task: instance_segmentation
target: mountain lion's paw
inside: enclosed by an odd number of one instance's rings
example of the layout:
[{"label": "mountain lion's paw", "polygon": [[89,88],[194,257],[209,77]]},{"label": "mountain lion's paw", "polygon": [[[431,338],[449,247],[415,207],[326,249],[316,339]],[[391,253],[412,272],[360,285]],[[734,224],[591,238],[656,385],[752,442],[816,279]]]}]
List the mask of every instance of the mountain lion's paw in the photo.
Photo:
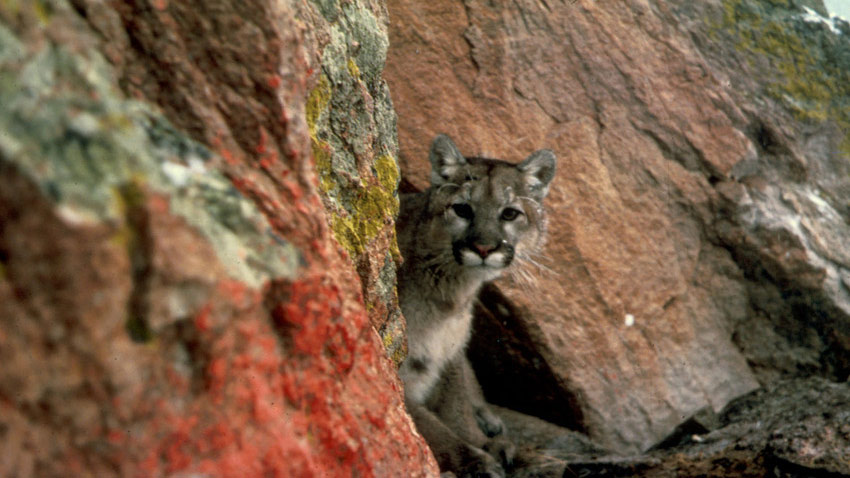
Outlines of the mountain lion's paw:
[{"label": "mountain lion's paw", "polygon": [[516,448],[513,442],[503,435],[500,435],[488,441],[484,446],[484,450],[496,459],[499,460],[502,465],[509,468],[513,465],[514,458],[516,454]]},{"label": "mountain lion's paw", "polygon": [[467,452],[467,456],[463,465],[459,473],[460,478],[505,478],[505,471],[492,455],[480,449],[469,446]]},{"label": "mountain lion's paw", "polygon": [[492,412],[487,406],[475,408],[475,415],[476,421],[480,429],[489,437],[493,437],[505,433],[505,427],[501,418]]}]

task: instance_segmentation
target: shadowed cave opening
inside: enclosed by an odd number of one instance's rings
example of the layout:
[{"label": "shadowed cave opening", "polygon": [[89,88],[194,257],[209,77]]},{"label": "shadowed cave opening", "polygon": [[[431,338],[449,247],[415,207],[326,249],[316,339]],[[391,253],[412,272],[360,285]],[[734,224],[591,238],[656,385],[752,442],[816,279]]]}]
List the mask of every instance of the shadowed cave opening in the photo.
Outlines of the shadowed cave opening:
[{"label": "shadowed cave opening", "polygon": [[488,284],[482,290],[474,311],[473,335],[467,350],[468,355],[488,402],[534,416],[575,431],[586,433],[583,416],[577,397],[567,387],[560,383],[542,355],[532,345],[532,341],[521,315],[527,313],[515,305],[494,284]]}]

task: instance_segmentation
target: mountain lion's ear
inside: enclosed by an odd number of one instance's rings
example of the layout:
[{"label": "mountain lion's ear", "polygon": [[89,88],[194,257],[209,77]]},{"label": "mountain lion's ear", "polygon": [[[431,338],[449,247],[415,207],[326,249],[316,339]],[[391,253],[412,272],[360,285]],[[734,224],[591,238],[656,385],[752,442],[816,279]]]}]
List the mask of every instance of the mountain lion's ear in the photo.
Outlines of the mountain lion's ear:
[{"label": "mountain lion's ear", "polygon": [[439,134],[433,141],[429,155],[429,159],[431,164],[431,173],[430,175],[431,185],[438,186],[446,183],[451,176],[461,167],[467,164],[466,160],[455,145],[453,141],[445,134]]},{"label": "mountain lion's ear", "polygon": [[555,173],[555,155],[551,150],[545,149],[534,152],[525,160],[521,163],[517,165],[517,169],[523,173],[526,187],[530,195],[540,202],[548,192],[549,184],[553,178]]}]

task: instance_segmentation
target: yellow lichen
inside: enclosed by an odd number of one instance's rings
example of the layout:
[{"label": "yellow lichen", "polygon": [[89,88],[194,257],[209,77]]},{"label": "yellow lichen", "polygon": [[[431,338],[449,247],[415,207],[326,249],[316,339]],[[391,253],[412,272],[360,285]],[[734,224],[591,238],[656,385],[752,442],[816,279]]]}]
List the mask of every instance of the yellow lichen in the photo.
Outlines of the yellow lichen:
[{"label": "yellow lichen", "polygon": [[353,59],[349,58],[347,63],[347,67],[349,74],[353,77],[357,79],[359,79],[360,75],[360,70],[356,63]]},{"label": "yellow lichen", "polygon": [[[389,358],[393,361],[396,366],[400,366],[406,355],[405,348],[402,341],[402,337],[394,337],[390,330],[381,330],[380,334],[382,342],[386,351],[390,352]],[[397,344],[394,348],[393,346]]]},{"label": "yellow lichen", "polygon": [[387,189],[380,184],[367,186],[356,191],[355,198],[346,206],[346,211],[334,212],[331,226],[337,240],[346,251],[355,256],[363,253],[369,243],[381,233],[388,224],[388,216],[397,214],[398,208],[398,201],[393,193],[395,188]]},{"label": "yellow lichen", "polygon": [[[342,185],[338,183],[333,168],[333,147],[329,142],[319,139],[318,134],[323,116],[334,94],[328,79],[323,73],[308,97],[306,108],[306,118],[311,139],[311,146],[319,179],[319,187],[325,198],[336,198],[344,188],[352,191],[352,197],[344,204],[329,208],[331,228],[338,243],[351,255],[356,257],[364,252],[370,242],[380,235],[387,226],[390,218],[397,215],[399,206],[395,193],[399,179],[399,172],[395,159],[389,155],[382,155],[375,159],[373,166],[375,177],[366,179],[365,186]],[[354,78],[359,78],[360,72],[355,62],[349,58],[347,66],[349,72]],[[400,256],[394,234],[391,243],[391,253],[397,261]],[[336,201],[328,200],[332,204]]]},{"label": "yellow lichen", "polygon": [[788,0],[765,0],[769,3],[775,6],[785,8],[791,7]]},{"label": "yellow lichen", "polygon": [[[117,218],[125,219],[129,208],[125,196],[124,192],[121,187],[116,186],[111,189],[112,202],[111,209]],[[114,233],[110,238],[110,242],[115,245],[125,248],[129,246],[131,240],[132,232],[127,224],[127,220],[124,220]]]},{"label": "yellow lichen", "polygon": [[306,105],[306,119],[311,138],[316,139],[317,125],[321,115],[327,107],[330,101],[332,93],[328,78],[323,73],[319,78],[317,84],[310,92]]},{"label": "yellow lichen", "polygon": [[49,23],[50,17],[50,11],[48,6],[42,1],[35,1],[33,4],[33,10],[36,16],[43,26]]},{"label": "yellow lichen", "polygon": [[396,366],[400,366],[403,361],[405,358],[405,353],[402,347],[398,347],[393,353],[391,359]]},{"label": "yellow lichen", "polygon": [[[385,191],[394,192],[397,188],[400,176],[399,170],[396,162],[390,155],[383,155],[378,158],[373,166],[376,172],[377,179]],[[397,264],[401,262],[401,254],[397,242],[397,238],[394,233],[391,238],[390,248],[390,252],[394,260]],[[394,217],[398,215],[399,209],[399,205],[397,197],[393,196],[391,199],[391,212]]]},{"label": "yellow lichen", "polygon": [[13,14],[18,14],[20,7],[19,0],[0,0],[0,6],[5,12]]},{"label": "yellow lichen", "polygon": [[384,333],[382,337],[382,342],[385,348],[388,348],[393,343],[393,339],[392,335],[388,333]]},{"label": "yellow lichen", "polygon": [[328,195],[336,186],[336,182],[332,180],[331,145],[325,141],[311,139],[312,151],[316,164],[317,172],[319,175],[319,186],[322,193]]},{"label": "yellow lichen", "polygon": [[[737,49],[745,54],[766,57],[780,74],[773,80],[766,83],[765,92],[770,96],[783,102],[800,121],[820,122],[834,120],[843,131],[850,131],[850,111],[840,108],[836,99],[850,97],[850,83],[847,73],[820,59],[817,43],[801,39],[797,32],[780,22],[766,19],[755,10],[753,5],[740,0],[724,0],[723,5],[723,19],[721,25],[714,25],[715,30],[724,30],[735,37]],[[846,154],[850,154],[850,140],[846,135],[839,148]],[[787,0],[766,0],[774,6],[791,8]]]},{"label": "yellow lichen", "polygon": [[387,190],[395,190],[398,184],[399,178],[399,171],[395,161],[390,155],[382,155],[376,159],[373,165],[379,183]]},{"label": "yellow lichen", "polygon": [[22,15],[27,18],[37,20],[42,27],[49,23],[53,8],[49,3],[42,0],[26,0],[22,2],[21,0],[0,0],[0,12],[16,17]]}]

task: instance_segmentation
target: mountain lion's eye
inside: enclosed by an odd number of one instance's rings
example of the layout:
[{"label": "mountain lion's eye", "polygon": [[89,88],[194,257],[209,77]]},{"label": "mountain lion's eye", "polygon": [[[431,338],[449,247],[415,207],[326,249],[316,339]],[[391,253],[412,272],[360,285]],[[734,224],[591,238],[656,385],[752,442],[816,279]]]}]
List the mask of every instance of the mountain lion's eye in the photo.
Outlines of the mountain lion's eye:
[{"label": "mountain lion's eye", "polygon": [[472,209],[468,204],[458,203],[451,206],[454,212],[457,216],[466,220],[470,220],[474,217],[474,213]]},{"label": "mountain lion's eye", "polygon": [[504,221],[512,221],[516,219],[522,212],[516,209],[508,207],[504,209],[500,215],[500,219]]}]

